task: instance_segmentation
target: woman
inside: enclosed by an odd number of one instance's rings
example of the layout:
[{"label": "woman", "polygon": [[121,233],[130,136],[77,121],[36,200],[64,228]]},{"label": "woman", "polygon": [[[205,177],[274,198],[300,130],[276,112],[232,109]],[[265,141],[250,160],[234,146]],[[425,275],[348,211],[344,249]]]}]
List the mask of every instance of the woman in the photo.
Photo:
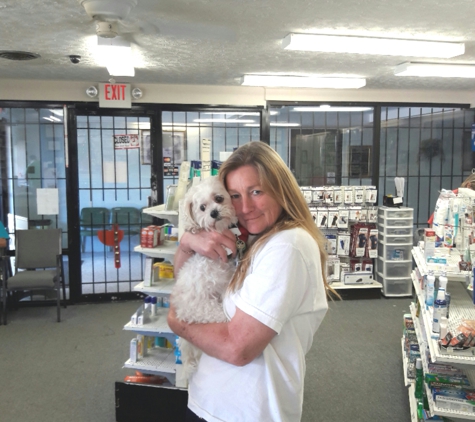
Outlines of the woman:
[{"label": "woman", "polygon": [[[188,324],[176,319],[174,309],[170,309],[168,321],[172,330],[204,351],[196,373],[189,380],[189,420],[258,422],[279,421],[295,422],[301,420],[305,366],[305,355],[310,349],[314,335],[328,309],[326,294],[328,290],[324,272],[326,257],[324,250],[324,238],[316,226],[293,175],[276,152],[263,142],[252,142],[238,148],[221,167],[219,174],[231,196],[240,224],[249,232],[252,243],[239,263],[223,303],[229,322],[209,324]],[[214,259],[227,259],[224,246],[236,252],[234,235],[228,231],[223,234],[200,232],[196,234],[186,233],[182,236],[175,260],[177,272],[187,257],[196,252]]]}]

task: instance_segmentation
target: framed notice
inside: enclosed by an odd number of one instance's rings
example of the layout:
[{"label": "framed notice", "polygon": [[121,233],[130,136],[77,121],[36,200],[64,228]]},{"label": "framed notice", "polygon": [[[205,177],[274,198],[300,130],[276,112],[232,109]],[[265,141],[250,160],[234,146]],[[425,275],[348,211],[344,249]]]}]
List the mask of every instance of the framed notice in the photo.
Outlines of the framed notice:
[{"label": "framed notice", "polygon": [[182,164],[182,161],[186,160],[186,156],[185,131],[178,131],[175,130],[171,131],[162,131],[163,149],[163,157],[164,161],[176,165]]},{"label": "framed notice", "polygon": [[141,133],[141,149],[140,153],[141,157],[141,164],[144,165],[151,165],[151,143],[150,130],[142,130]]}]

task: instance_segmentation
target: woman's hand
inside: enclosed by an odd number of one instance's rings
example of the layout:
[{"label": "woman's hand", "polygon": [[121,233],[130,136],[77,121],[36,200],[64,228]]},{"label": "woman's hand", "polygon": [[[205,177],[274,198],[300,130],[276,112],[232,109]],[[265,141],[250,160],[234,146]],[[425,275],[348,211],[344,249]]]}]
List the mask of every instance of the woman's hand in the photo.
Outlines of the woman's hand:
[{"label": "woman's hand", "polygon": [[236,253],[236,240],[235,236],[230,230],[226,230],[221,233],[202,230],[194,234],[186,232],[181,236],[179,247],[174,257],[175,274],[179,274],[178,273],[184,263],[195,253],[202,255],[214,260],[217,259],[221,259],[224,263],[228,258],[226,248],[230,249],[234,257]]}]

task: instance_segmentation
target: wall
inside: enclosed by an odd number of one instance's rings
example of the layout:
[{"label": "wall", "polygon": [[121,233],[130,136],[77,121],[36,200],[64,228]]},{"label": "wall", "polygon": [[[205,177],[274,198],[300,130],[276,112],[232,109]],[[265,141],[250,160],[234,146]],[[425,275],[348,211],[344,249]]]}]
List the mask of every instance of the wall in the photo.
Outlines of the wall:
[{"label": "wall", "polygon": [[[327,101],[357,102],[426,103],[444,103],[469,104],[475,108],[475,90],[469,91],[393,90],[376,90],[372,89],[348,90],[289,89],[231,86],[181,85],[138,84],[132,82],[132,86],[141,88],[144,93],[143,98],[136,102],[149,103],[205,104],[253,106],[257,105],[264,106],[267,101],[312,101],[316,102]],[[0,80],[0,100],[43,101],[69,101],[82,102],[91,100],[84,92],[92,84],[97,86],[97,82],[40,81],[26,80]]]}]

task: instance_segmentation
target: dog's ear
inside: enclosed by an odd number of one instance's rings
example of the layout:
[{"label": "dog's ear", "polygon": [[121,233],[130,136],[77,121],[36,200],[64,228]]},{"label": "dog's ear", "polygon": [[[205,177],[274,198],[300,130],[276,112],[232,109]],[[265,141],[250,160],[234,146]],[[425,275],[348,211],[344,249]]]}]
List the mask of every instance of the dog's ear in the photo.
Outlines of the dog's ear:
[{"label": "dog's ear", "polygon": [[185,230],[190,230],[194,228],[199,228],[198,224],[194,221],[193,209],[194,195],[196,190],[195,186],[189,189],[184,198],[184,205],[183,209],[184,209],[183,221]]}]

